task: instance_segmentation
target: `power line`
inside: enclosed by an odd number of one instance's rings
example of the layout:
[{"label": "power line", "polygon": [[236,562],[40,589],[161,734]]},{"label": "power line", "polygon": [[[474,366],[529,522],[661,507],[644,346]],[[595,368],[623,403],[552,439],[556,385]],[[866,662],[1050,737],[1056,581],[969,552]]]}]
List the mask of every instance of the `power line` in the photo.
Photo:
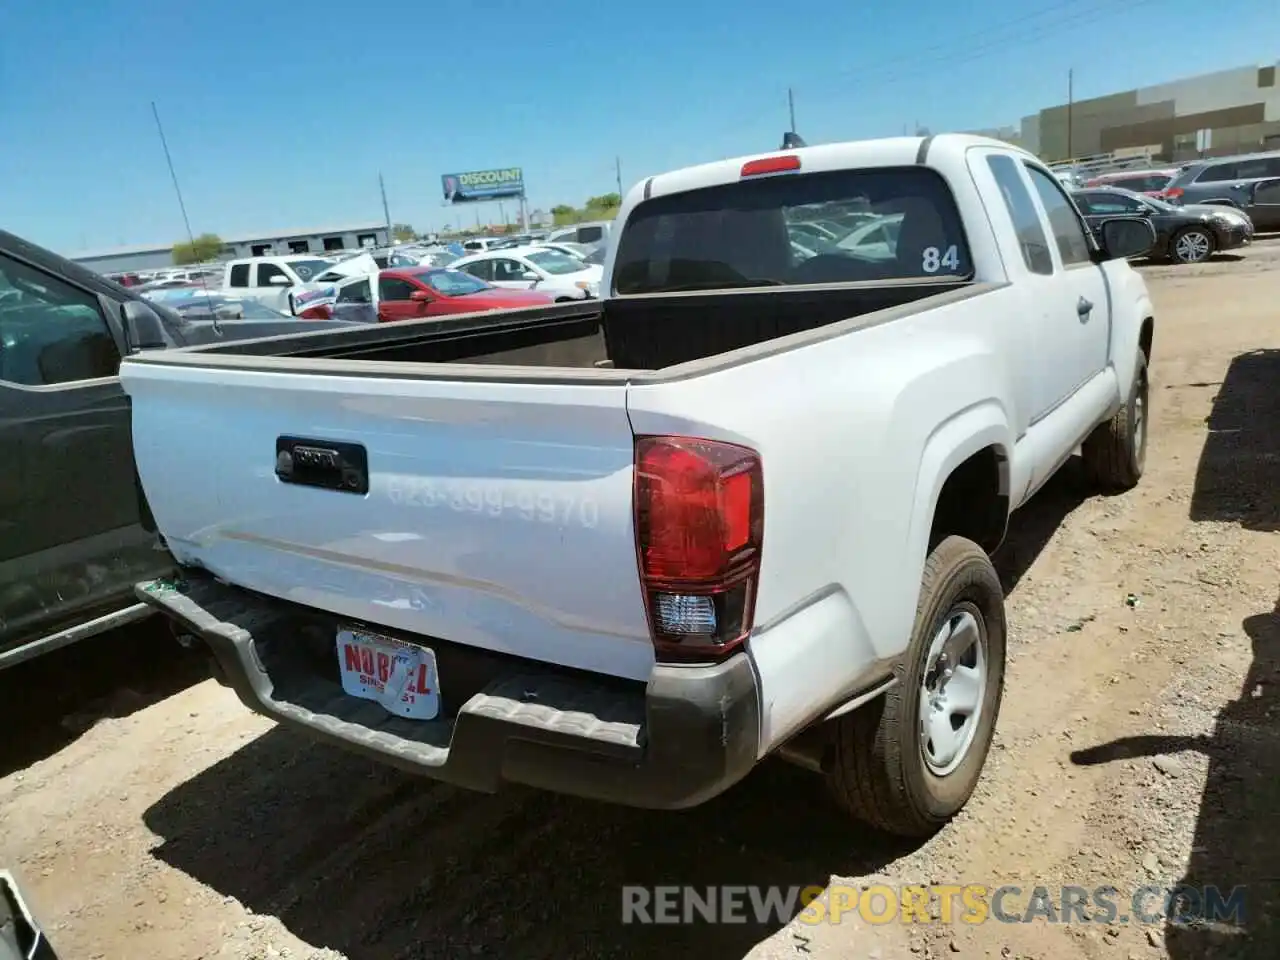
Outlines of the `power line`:
[{"label": "power line", "polygon": [[[828,79],[856,74],[862,85],[859,92],[861,97],[892,85],[919,78],[925,68],[944,65],[955,66],[987,59],[994,53],[1004,53],[1011,44],[1033,42],[1051,37],[1060,38],[1065,30],[1093,23],[1154,4],[1157,0],[1134,0],[1120,8],[1111,0],[1079,7],[1063,17],[1063,11],[1077,6],[1079,0],[1064,0],[1039,11],[1010,20],[997,29],[952,39],[946,43],[917,49],[880,61],[864,61],[852,68],[828,74]],[[761,120],[765,114],[758,107],[736,119],[731,127]],[[943,49],[962,47],[950,55],[921,59],[918,53]],[[1060,15],[1047,22],[1030,23],[1053,12]],[[878,75],[876,71],[884,67],[895,68]],[[982,39],[977,45],[966,41]],[[1024,26],[1009,30],[1019,24]]]}]

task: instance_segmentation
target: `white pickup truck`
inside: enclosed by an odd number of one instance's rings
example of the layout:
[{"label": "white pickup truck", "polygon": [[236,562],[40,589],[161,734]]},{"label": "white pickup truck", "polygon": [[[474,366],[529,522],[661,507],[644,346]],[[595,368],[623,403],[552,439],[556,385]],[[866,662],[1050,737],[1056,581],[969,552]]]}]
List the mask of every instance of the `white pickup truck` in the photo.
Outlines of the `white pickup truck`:
[{"label": "white pickup truck", "polygon": [[[1153,311],[1143,279],[1126,263],[1154,241],[1146,221],[1118,218],[1091,234],[1057,179],[1032,155],[983,137],[949,135],[817,146],[699,166],[648,178],[627,195],[606,261],[602,301],[131,355],[120,372],[132,402],[136,458],[148,502],[185,579],[139,584],[138,594],[211,648],[223,677],[251,709],[397,766],[485,792],[509,781],[632,805],[682,809],[721,793],[771,753],[816,768],[851,814],[901,835],[928,835],[966,803],[983,767],[1002,697],[1007,631],[1001,586],[989,560],[1011,516],[1078,448],[1097,483],[1118,490],[1136,485],[1143,470]],[[855,230],[871,216],[887,217],[890,249],[796,250],[794,223]]]},{"label": "white pickup truck", "polygon": [[346,277],[377,273],[379,268],[368,252],[340,261],[336,261],[306,254],[256,257],[231,261],[225,264],[222,287],[240,299],[251,299],[285,314],[293,314],[293,295],[303,291],[313,292],[326,284],[336,283]]}]

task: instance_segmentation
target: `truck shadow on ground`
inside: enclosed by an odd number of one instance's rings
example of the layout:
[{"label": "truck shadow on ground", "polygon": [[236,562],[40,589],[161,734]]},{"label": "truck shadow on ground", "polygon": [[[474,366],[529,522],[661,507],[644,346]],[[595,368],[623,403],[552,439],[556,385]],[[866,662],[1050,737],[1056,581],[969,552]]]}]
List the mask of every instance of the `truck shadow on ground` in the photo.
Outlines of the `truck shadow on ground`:
[{"label": "truck shadow on ground", "polygon": [[855,826],[829,803],[816,776],[780,763],[766,763],[735,788],[699,808],[679,813],[637,811],[511,787],[489,797],[408,775],[317,744],[278,727],[171,792],[144,814],[147,827],[163,838],[153,855],[257,913],[277,916],[295,935],[316,946],[334,948],[353,960],[463,956],[739,958],[792,917],[799,906],[763,923],[642,925],[622,923],[624,886],[690,885],[828,886],[831,876],[871,872],[907,850],[901,843]]},{"label": "truck shadow on ground", "polygon": [[[1088,765],[1194,750],[1208,755],[1209,767],[1188,867],[1179,884],[1184,920],[1166,920],[1165,942],[1170,960],[1263,960],[1280,956],[1280,835],[1280,603],[1275,610],[1246,618],[1243,625],[1252,645],[1253,659],[1239,698],[1220,711],[1211,737],[1145,735],[1125,738],[1073,753],[1073,763]],[[1242,889],[1244,899],[1232,902],[1232,890]],[[1186,917],[1207,921],[1199,923],[1185,922]]]},{"label": "truck shadow on ground", "polygon": [[1011,593],[1059,528],[1067,516],[1097,491],[1089,489],[1079,457],[1072,457],[1035,495],[1031,500],[1010,517],[1006,538],[992,558],[1006,595]]},{"label": "truck shadow on ground", "polygon": [[0,728],[8,732],[0,742],[0,777],[22,769],[62,749],[103,718],[122,718],[174,694],[210,676],[205,658],[178,645],[165,623],[157,617],[81,641],[0,672]]},{"label": "truck shadow on ground", "polygon": [[[1165,942],[1171,960],[1238,960],[1280,957],[1280,786],[1280,602],[1273,609],[1244,618],[1242,627],[1250,642],[1252,659],[1239,696],[1219,713],[1210,737],[1134,736],[1080,751],[1071,758],[1079,765],[1192,750],[1208,755],[1209,766],[1188,867],[1180,883],[1186,888],[1183,908],[1194,916],[1214,906],[1230,908],[1232,890],[1244,888],[1243,916],[1232,916],[1229,908],[1211,924],[1166,923]],[[1190,512],[1191,520],[1239,523],[1250,531],[1275,532],[1280,524],[1280,350],[1260,350],[1239,355],[1231,362],[1208,420],[1209,433],[1199,461]]]},{"label": "truck shadow on ground", "polygon": [[1198,464],[1190,512],[1191,520],[1237,522],[1248,529],[1269,532],[1280,530],[1280,349],[1262,349],[1238,355],[1230,363],[1208,419],[1208,437]]}]

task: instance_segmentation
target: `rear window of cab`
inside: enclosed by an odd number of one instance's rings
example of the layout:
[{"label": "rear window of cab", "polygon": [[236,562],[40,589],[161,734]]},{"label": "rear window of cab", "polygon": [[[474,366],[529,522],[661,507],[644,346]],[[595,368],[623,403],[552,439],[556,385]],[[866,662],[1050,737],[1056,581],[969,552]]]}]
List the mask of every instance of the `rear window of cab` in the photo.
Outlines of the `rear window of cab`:
[{"label": "rear window of cab", "polygon": [[614,269],[614,292],[623,295],[699,290],[937,278],[964,279],[972,276],[971,257],[953,195],[942,175],[926,167],[876,168],[767,176],[649,199],[636,206],[620,233]]}]

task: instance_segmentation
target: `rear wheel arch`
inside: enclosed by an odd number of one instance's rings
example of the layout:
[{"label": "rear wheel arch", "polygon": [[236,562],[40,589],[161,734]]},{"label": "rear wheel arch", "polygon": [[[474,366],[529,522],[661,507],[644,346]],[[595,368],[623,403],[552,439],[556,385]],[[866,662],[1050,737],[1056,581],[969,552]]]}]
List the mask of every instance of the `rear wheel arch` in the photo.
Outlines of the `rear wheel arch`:
[{"label": "rear wheel arch", "polygon": [[1139,339],[1139,347],[1149,364],[1151,359],[1154,333],[1154,317],[1148,316],[1143,319],[1140,330]]},{"label": "rear wheel arch", "polygon": [[1010,503],[1009,461],[1006,451],[994,444],[989,444],[970,454],[949,472],[942,484],[935,502],[930,528],[928,547],[930,551],[949,536],[959,536],[978,544],[989,553],[993,553],[1003,540],[1006,532]]}]

